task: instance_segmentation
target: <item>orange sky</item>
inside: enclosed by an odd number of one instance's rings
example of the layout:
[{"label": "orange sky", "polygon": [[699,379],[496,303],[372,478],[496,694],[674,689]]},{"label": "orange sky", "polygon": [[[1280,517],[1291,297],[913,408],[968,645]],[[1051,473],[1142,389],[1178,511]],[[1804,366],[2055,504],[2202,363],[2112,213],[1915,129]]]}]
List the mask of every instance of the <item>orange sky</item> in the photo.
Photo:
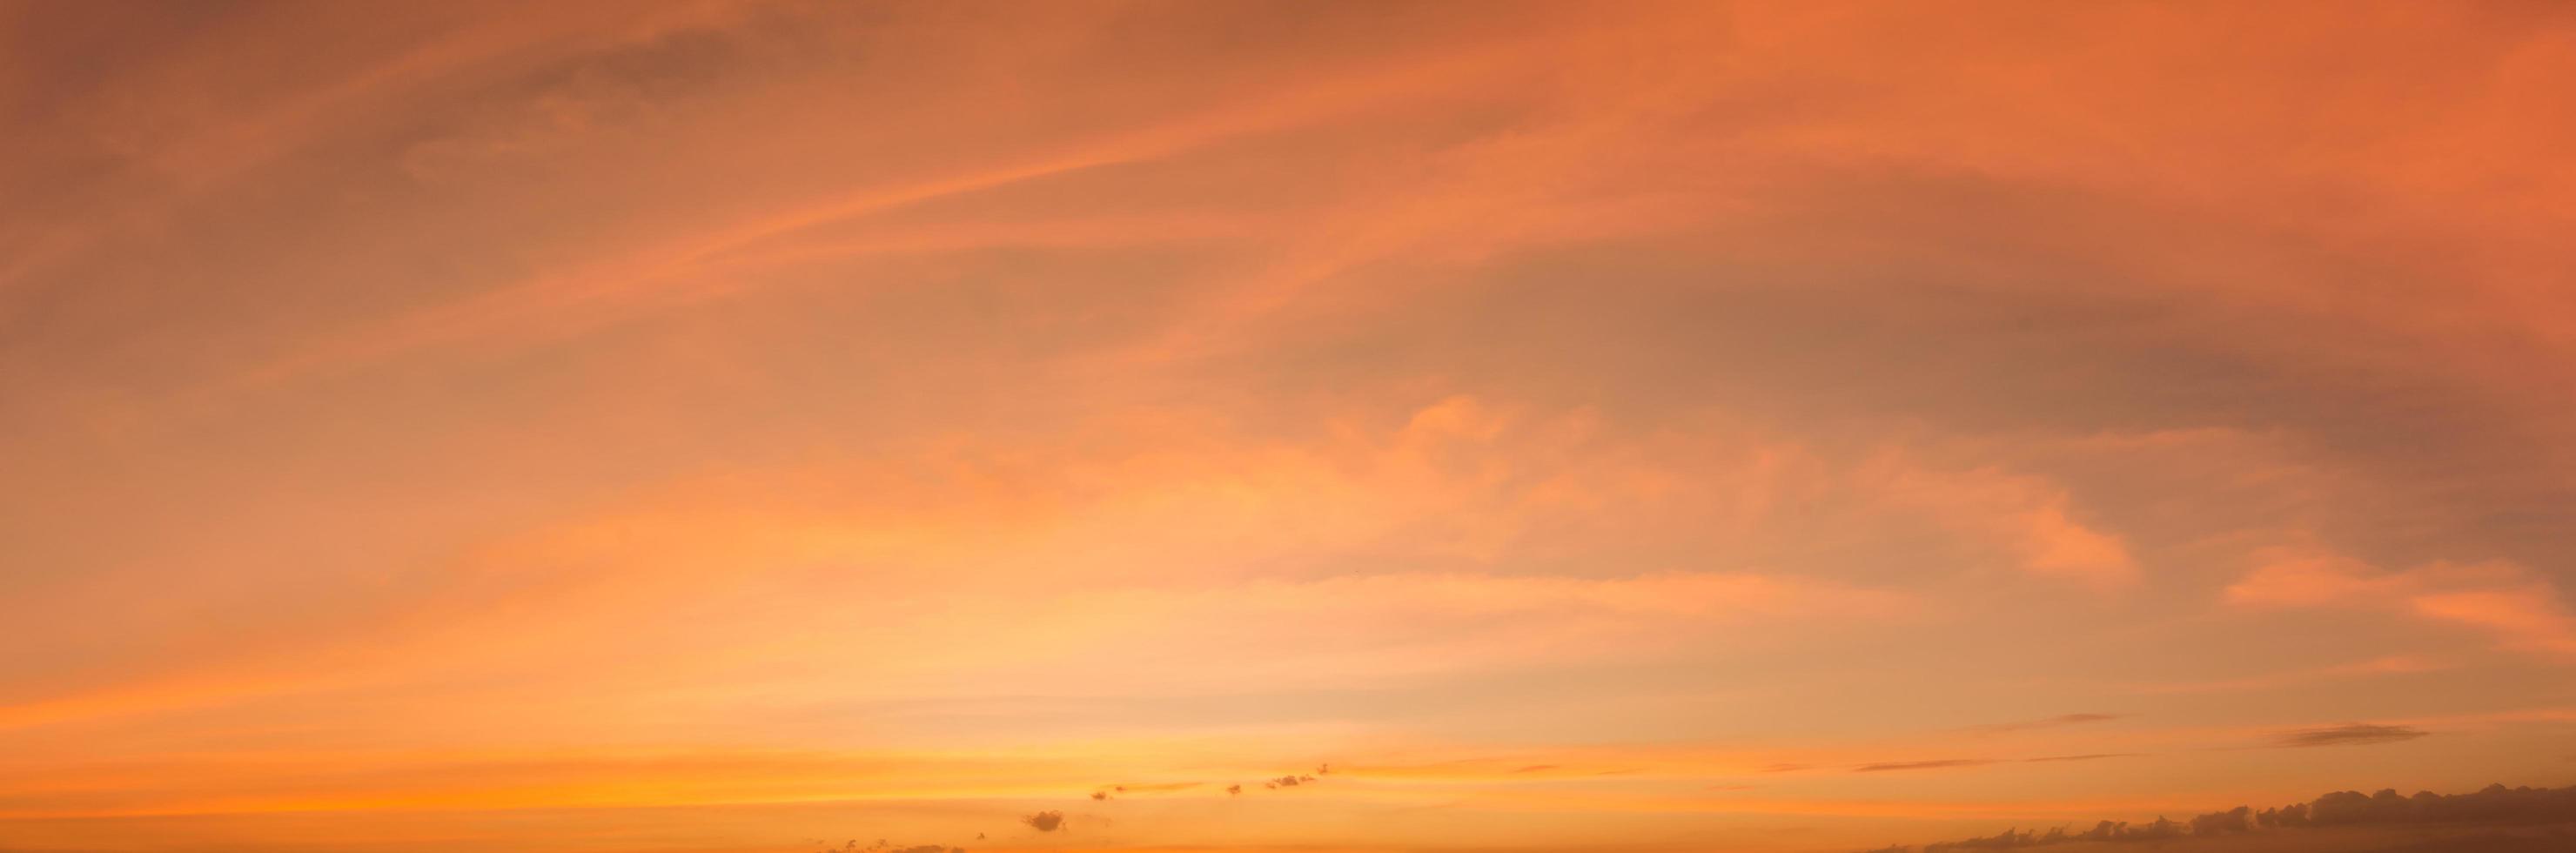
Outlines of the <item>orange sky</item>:
[{"label": "orange sky", "polygon": [[2285,803],[2344,788],[2455,791],[2576,782],[2576,157],[2576,8],[2554,3],[534,3],[0,3],[0,687],[0,851],[808,851],[849,838],[994,850],[1850,850],[2031,827]]}]

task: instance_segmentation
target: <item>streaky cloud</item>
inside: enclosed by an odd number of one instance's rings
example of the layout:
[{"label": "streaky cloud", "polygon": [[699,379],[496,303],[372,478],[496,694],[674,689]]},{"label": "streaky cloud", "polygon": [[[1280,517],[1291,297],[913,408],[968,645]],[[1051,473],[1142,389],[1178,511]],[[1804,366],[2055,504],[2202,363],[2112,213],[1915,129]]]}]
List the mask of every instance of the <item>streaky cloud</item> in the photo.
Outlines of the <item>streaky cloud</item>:
[{"label": "streaky cloud", "polygon": [[1997,763],[1997,759],[1943,759],[1905,762],[1887,762],[1863,764],[1855,767],[1855,772],[1881,772],[1938,769],[1987,765]]},{"label": "streaky cloud", "polygon": [[2039,729],[2043,729],[2110,721],[2122,719],[2131,715],[2114,713],[2085,712],[2081,713],[2070,713],[2041,719],[1982,725],[1967,727],[1967,731],[1994,734]]},{"label": "streaky cloud", "polygon": [[2334,726],[2303,729],[2281,732],[2274,735],[2272,741],[2275,745],[2285,747],[2313,747],[2374,744],[2401,742],[2429,736],[2431,732],[2407,726],[2353,723]]}]

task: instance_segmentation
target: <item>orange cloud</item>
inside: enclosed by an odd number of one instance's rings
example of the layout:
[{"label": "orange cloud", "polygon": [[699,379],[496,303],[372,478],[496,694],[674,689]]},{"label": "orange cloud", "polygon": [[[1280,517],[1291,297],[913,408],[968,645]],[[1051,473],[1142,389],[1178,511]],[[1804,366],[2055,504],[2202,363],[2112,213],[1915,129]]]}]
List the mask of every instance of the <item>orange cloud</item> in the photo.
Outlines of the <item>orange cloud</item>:
[{"label": "orange cloud", "polygon": [[[2127,4],[1051,4],[1020,7],[701,0],[527,7],[467,0],[413,4],[0,4],[0,596],[0,839],[25,849],[749,851],[855,836],[1112,850],[1724,849],[1766,853],[1995,832],[2011,823],[2313,794],[2365,759],[2392,782],[2555,773],[2575,631],[2562,527],[2576,484],[2576,298],[2570,298],[2576,19],[2540,6],[2357,3],[2349,8]],[[2444,630],[2514,654],[2407,647]]]},{"label": "orange cloud", "polygon": [[2139,570],[2123,539],[2073,520],[2069,495],[2041,479],[1988,467],[1948,470],[1923,466],[1894,453],[1877,460],[1860,475],[1869,488],[1881,489],[1889,499],[1941,519],[1952,527],[1993,539],[2016,560],[2020,569],[2035,576],[2072,580],[2099,587],[2113,587],[2136,583]]},{"label": "orange cloud", "polygon": [[2454,564],[2438,563],[2398,572],[2384,572],[2354,560],[2328,554],[2277,551],[2264,563],[2225,591],[2228,602],[2246,607],[2338,607],[2380,610],[2466,626],[2488,633],[2504,648],[2550,655],[2576,655],[2576,616],[2559,603],[2556,586],[2547,579],[2513,563]]}]

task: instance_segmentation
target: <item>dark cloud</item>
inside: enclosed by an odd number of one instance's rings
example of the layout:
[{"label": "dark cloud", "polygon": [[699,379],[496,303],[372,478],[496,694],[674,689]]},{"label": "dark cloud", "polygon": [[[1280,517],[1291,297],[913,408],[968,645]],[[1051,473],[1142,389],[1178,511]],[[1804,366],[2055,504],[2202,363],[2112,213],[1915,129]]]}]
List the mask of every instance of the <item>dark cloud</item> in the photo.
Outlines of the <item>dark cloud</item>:
[{"label": "dark cloud", "polygon": [[1020,818],[1021,822],[1041,832],[1053,832],[1064,826],[1065,816],[1061,811],[1038,811]]},{"label": "dark cloud", "polygon": [[2111,753],[2107,754],[2085,754],[2061,756],[2050,756],[2019,759],[2022,763],[2030,763],[2084,761],[2117,758],[2136,757],[2142,755],[2137,753]]},{"label": "dark cloud", "polygon": [[2552,789],[2506,788],[2499,783],[2474,793],[2444,796],[2423,791],[2407,798],[2388,788],[2368,797],[2354,790],[2327,794],[2309,803],[2256,813],[2257,825],[2285,827],[2409,823],[2549,823],[2576,822],[2576,786]]},{"label": "dark cloud", "polygon": [[1877,772],[1934,769],[1975,766],[1997,763],[1996,759],[1945,759],[1923,761],[1874,763],[1859,765],[1853,769],[1857,772]]},{"label": "dark cloud", "polygon": [[2076,842],[2120,842],[2173,840],[2188,836],[2191,832],[2185,825],[2161,818],[2151,823],[2135,825],[2124,822],[2101,821],[2089,830],[2071,831],[2065,827],[2052,828],[2046,832],[2009,830],[1994,836],[1930,844],[1923,847],[1923,853],[1957,850],[2005,849]]},{"label": "dark cloud", "polygon": [[[2044,831],[2011,829],[1997,835],[1922,845],[1919,853],[2019,848],[2076,842],[2108,842],[2194,840],[2332,827],[2399,826],[2505,826],[2576,823],[2576,786],[2552,789],[2515,788],[2493,785],[2472,794],[2443,795],[2425,792],[2403,797],[2391,788],[2368,796],[2356,791],[2332,792],[2309,802],[2257,811],[2248,806],[2200,815],[2184,823],[2161,818],[2146,824],[2103,821],[2080,833],[2061,826]],[[1876,853],[1902,853],[1919,849],[1899,845]],[[2474,847],[2443,847],[2447,849],[2485,849]]]},{"label": "dark cloud", "polygon": [[2272,739],[2274,745],[2286,747],[2309,747],[2387,743],[2410,740],[2427,736],[2432,733],[2420,729],[2404,726],[2353,723],[2344,725],[2288,731],[2275,734]]},{"label": "dark cloud", "polygon": [[[1261,784],[1266,789],[1275,789],[1315,784],[1318,778],[1316,774],[1291,774],[1263,780]],[[1241,784],[1231,784],[1225,789],[1228,794],[1239,794],[1242,788]],[[1318,774],[1329,772],[1329,764],[1317,766]],[[1189,783],[1189,786],[1194,786],[1198,783]]]}]

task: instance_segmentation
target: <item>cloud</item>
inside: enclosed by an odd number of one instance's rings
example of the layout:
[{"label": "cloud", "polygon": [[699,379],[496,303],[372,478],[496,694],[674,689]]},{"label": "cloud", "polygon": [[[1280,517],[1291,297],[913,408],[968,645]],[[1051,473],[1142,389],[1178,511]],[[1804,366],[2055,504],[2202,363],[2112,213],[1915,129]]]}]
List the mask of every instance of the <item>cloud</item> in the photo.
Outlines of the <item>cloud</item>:
[{"label": "cloud", "polygon": [[1090,798],[1096,800],[1107,800],[1117,796],[1138,794],[1166,793],[1192,789],[1202,785],[1198,782],[1179,782],[1175,783],[1155,783],[1125,784],[1105,786],[1090,792]]},{"label": "cloud", "polygon": [[1983,766],[2002,763],[2043,763],[2089,761],[2115,758],[2136,757],[2137,753],[2095,753],[2013,759],[1973,758],[1868,763],[1855,766],[1853,772],[1882,772],[1945,769]]},{"label": "cloud", "polygon": [[1023,816],[1019,821],[1041,832],[1054,832],[1063,826],[1066,820],[1065,814],[1060,811],[1046,810]]},{"label": "cloud", "polygon": [[2124,718],[2129,715],[2108,713],[2070,713],[2042,719],[1983,725],[1968,727],[1969,731],[1989,733],[1998,733],[2051,728],[2115,720]]},{"label": "cloud", "polygon": [[1935,769],[1977,766],[1997,763],[1996,759],[1945,759],[1905,762],[1889,762],[1864,764],[1854,767],[1855,772],[1878,772]]},{"label": "cloud", "polygon": [[2468,564],[2437,562],[2394,573],[2339,554],[2309,550],[2275,549],[2266,552],[2262,564],[2223,592],[2228,604],[2252,608],[2335,608],[2371,610],[2460,625],[2487,632],[2504,649],[2576,658],[2576,615],[2566,610],[2554,582],[2518,564],[2504,561]]},{"label": "cloud", "polygon": [[[1257,821],[1216,833],[1244,845],[1578,825],[1607,849],[1668,830],[1620,808],[1711,781],[1753,781],[1839,809],[1889,789],[1973,780],[1953,804],[1900,796],[1868,809],[2113,808],[2073,801],[2150,750],[2165,782],[2214,784],[2249,753],[2186,750],[2209,731],[2259,746],[2274,728],[2344,720],[2357,695],[2438,680],[2461,715],[2560,700],[2549,673],[2495,666],[2282,695],[2188,697],[2193,730],[2160,731],[2062,713],[2094,677],[2224,678],[2411,650],[2342,621],[2548,653],[2575,635],[2547,533],[2570,483],[2560,389],[2574,366],[2563,240],[2565,18],[2475,10],[2479,32],[2414,26],[2433,6],[2346,16],[2061,7],[1999,23],[1953,10],[1805,13],[1784,4],[1600,13],[1599,53],[1501,8],[1279,16],[1248,4],[1021,15],[699,2],[761,20],[699,58],[690,38],[639,51],[631,14],[439,12],[473,31],[342,5],[261,6],[160,48],[84,58],[75,38],[133,41],[118,25],[0,27],[47,46],[0,74],[0,111],[26,121],[1,144],[0,184],[26,190],[0,224],[2,262],[0,390],[10,562],[0,620],[41,655],[0,663],[0,718],[7,810],[29,812],[604,807],[855,798],[928,814],[888,833],[937,838],[950,801],[1169,812],[1121,843],[1204,841],[1183,812],[1258,814],[1264,797],[1335,795],[1312,828]],[[2242,608],[2349,608],[2331,627],[2172,617],[2177,597],[2218,598],[2223,553],[2295,526],[2385,547],[2311,585],[2247,583]],[[2449,758],[2452,776],[2555,759],[2544,725],[2475,738],[2443,736],[2404,750],[2252,752],[2272,759]],[[1397,780],[1361,764],[1258,788],[1326,747],[1408,756],[1471,748],[1491,762]],[[2048,450],[2073,436],[2241,430],[2278,459],[2205,448]],[[1562,796],[1569,818],[1469,816],[1500,790]],[[2391,554],[2520,559],[2522,574],[2424,573]],[[105,136],[159,148],[136,166],[43,153]],[[1460,815],[1378,826],[1375,804],[1456,799]],[[1213,780],[1165,803],[1097,778]],[[695,743],[776,744],[781,755],[701,761]],[[836,754],[852,738],[923,750],[894,763]],[[629,76],[691,80],[618,113]],[[2134,601],[2063,598],[2080,584],[2133,585]],[[533,744],[564,744],[558,767],[507,766]],[[1890,445],[1912,455],[1874,481],[1859,461]],[[1897,740],[1971,722],[2008,736]],[[2328,766],[2265,774],[2326,788]]]},{"label": "cloud", "polygon": [[2271,740],[2275,745],[2287,747],[2309,747],[2387,743],[2406,741],[2428,736],[2430,732],[2406,726],[2354,723],[2343,725],[2287,731],[2274,735]]},{"label": "cloud", "polygon": [[2475,793],[2446,795],[2422,792],[2406,797],[2389,788],[2368,796],[2355,791],[2330,792],[2309,803],[2255,813],[2256,825],[2268,827],[2333,826],[2384,824],[2473,822],[2507,824],[2576,822],[2576,786],[2555,789],[2509,788],[2497,783]]},{"label": "cloud", "polygon": [[2311,828],[2398,825],[2460,825],[2505,826],[2576,822],[2576,786],[2552,789],[2510,788],[2497,784],[2473,793],[2449,795],[2420,792],[2410,797],[2389,789],[2368,796],[2356,791],[2330,792],[2310,802],[2259,810],[2246,806],[2200,815],[2184,823],[2160,818],[2144,825],[2102,820],[2089,830],[2074,832],[2063,826],[2043,831],[2010,829],[1995,835],[1911,847],[1900,845],[1883,848],[1882,853],[2009,849],[2071,843],[2197,840]]},{"label": "cloud", "polygon": [[2007,830],[1994,836],[1969,838],[1958,841],[1929,844],[1922,848],[1924,853],[1954,850],[2006,849],[2076,842],[2110,842],[2165,841],[2180,838],[2191,834],[2183,824],[2160,818],[2150,823],[2134,825],[2125,822],[2103,821],[2084,831],[2070,831],[2064,827],[2052,828],[2046,832]]},{"label": "cloud", "polygon": [[2140,573],[2125,538],[2079,520],[2073,497],[2062,487],[2048,480],[1988,465],[1964,468],[1931,468],[1892,450],[1858,472],[1859,481],[1888,501],[1921,512],[1951,528],[1990,541],[2017,561],[2021,570],[2036,577],[2073,581],[2104,589],[2132,585]]},{"label": "cloud", "polygon": [[926,174],[892,172],[802,197],[775,198],[747,213],[701,219],[679,237],[650,241],[568,268],[492,285],[471,295],[422,308],[312,343],[242,376],[235,384],[253,387],[389,359],[416,351],[459,346],[487,338],[598,322],[598,317],[681,303],[670,294],[688,291],[679,281],[730,255],[868,217],[1116,166],[1149,163],[1243,137],[1295,128],[1424,98],[1511,68],[1520,51],[1497,45],[1476,45],[1413,57],[1399,65],[1352,69],[1264,89],[1260,94],[1106,133],[1029,137],[1036,145],[994,152],[982,161]]}]

